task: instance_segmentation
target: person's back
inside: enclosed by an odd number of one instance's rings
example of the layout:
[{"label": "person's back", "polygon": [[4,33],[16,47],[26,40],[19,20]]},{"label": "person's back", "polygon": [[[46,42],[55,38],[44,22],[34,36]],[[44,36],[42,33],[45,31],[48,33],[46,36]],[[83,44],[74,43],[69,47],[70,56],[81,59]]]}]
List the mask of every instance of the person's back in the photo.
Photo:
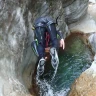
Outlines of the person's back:
[{"label": "person's back", "polygon": [[46,27],[47,23],[48,24],[56,23],[52,20],[52,18],[48,16],[42,16],[44,17],[40,17],[35,20],[34,24],[35,28],[38,27],[42,26],[40,27]]}]

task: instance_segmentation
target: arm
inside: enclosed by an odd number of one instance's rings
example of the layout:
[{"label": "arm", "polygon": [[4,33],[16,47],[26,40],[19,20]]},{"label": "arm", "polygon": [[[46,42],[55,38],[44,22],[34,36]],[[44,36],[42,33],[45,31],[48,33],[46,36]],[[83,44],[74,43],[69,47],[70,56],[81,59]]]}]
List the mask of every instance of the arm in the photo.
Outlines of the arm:
[{"label": "arm", "polygon": [[64,48],[63,49],[64,51],[65,45],[65,44],[62,33],[60,32],[62,31],[57,31],[58,36],[59,34],[60,40],[60,47]]}]

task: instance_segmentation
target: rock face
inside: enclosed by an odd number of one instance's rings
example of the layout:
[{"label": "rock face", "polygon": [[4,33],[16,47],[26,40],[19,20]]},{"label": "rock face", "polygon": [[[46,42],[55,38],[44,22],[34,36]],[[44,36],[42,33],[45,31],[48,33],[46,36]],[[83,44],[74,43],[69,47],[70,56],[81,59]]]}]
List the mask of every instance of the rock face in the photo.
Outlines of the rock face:
[{"label": "rock face", "polygon": [[50,15],[56,20],[57,16],[58,18],[58,25],[60,29],[64,32],[64,36],[68,35],[69,33],[68,25],[67,24],[75,22],[84,16],[87,12],[88,0],[33,0],[35,1],[29,0],[0,0],[0,96],[28,96],[29,94],[28,90],[26,89],[30,88],[31,84],[32,75],[34,71],[35,65],[37,58],[34,54],[32,50],[30,45],[34,38],[34,34],[32,29],[33,23],[36,18],[40,16]]},{"label": "rock face", "polygon": [[95,12],[96,8],[96,1],[94,0],[93,0],[93,4],[91,1],[91,0],[90,1],[90,3],[88,8],[88,12],[95,21],[96,23],[96,10]]},{"label": "rock face", "polygon": [[84,16],[86,17],[84,17],[80,20],[78,20],[78,21],[73,23],[69,25],[69,28],[71,32],[77,31],[87,33],[96,32],[96,10],[95,12],[96,8],[96,3],[92,3],[96,1],[94,0],[90,0],[90,2],[88,8],[88,14]]},{"label": "rock face", "polygon": [[74,82],[72,88],[70,89],[72,89],[69,95],[70,96],[96,96],[96,68],[95,70],[96,66],[96,62],[95,60],[92,64],[92,66],[83,73],[82,73],[78,79]]},{"label": "rock face", "polygon": [[[29,41],[28,37],[30,32],[26,29],[30,29],[28,25],[29,23],[27,19],[28,19],[29,14],[27,12],[26,14],[27,10],[28,1],[15,0],[15,1],[10,0],[4,1],[5,0],[0,0],[0,96],[27,96],[29,93],[27,89],[24,85],[24,83],[22,79],[22,74],[26,67],[27,65],[27,69],[31,64],[31,67],[28,71],[33,69],[34,70],[35,63],[36,61],[35,56],[32,57],[32,51],[28,45],[27,41]],[[33,40],[32,36],[31,37]],[[26,73],[27,75],[27,70]],[[27,48],[26,46],[27,44]],[[25,59],[25,63],[24,61]],[[33,63],[33,67],[32,65]]]},{"label": "rock face", "polygon": [[[88,12],[90,16],[91,20],[93,17],[93,22],[95,23],[92,23],[90,22],[91,25],[95,25],[94,26],[93,28],[93,26],[91,27],[92,29],[92,30],[88,32],[91,33],[88,39],[89,42],[91,46],[93,53],[94,51],[95,56],[94,57],[94,61],[92,63],[91,67],[81,74],[79,78],[77,78],[75,82],[72,84],[71,91],[69,92],[69,96],[96,96],[96,13],[95,8],[96,10],[95,6],[96,8],[96,1],[94,0],[90,0],[89,9],[88,7]],[[73,28],[76,29],[76,27]],[[90,28],[89,26],[88,28]],[[93,29],[93,33],[92,31]],[[79,27],[80,29],[80,26]],[[82,31],[82,28],[81,29]],[[84,33],[84,30],[83,31]]]},{"label": "rock face", "polygon": [[91,67],[81,74],[79,78],[75,79],[77,80],[72,84],[71,90],[68,96],[96,96],[96,42],[95,37],[96,39],[96,33],[94,33],[90,35],[89,38],[88,38],[92,48],[93,53],[94,51],[95,56],[94,57],[94,61],[92,63]]},{"label": "rock face", "polygon": [[41,0],[43,1],[39,0],[34,1],[36,2],[31,1],[33,2],[30,2],[30,4],[29,8],[32,13],[33,13],[32,16],[32,20],[33,20],[41,16],[44,16],[49,15],[53,17],[55,22],[57,17],[58,17],[58,24],[57,28],[59,25],[60,30],[63,30],[65,38],[67,33],[68,34],[69,34],[68,25],[74,22],[80,21],[80,19],[84,17],[86,15],[88,7],[88,1],[90,0],[81,0],[83,1],[79,0],[50,0],[52,1],[46,0]]},{"label": "rock face", "polygon": [[79,0],[73,0],[73,2],[71,4],[64,8],[65,10],[64,14],[65,12],[65,20],[67,23],[68,24],[76,22],[80,20],[80,18],[81,20],[83,16],[84,17],[86,15],[88,6],[88,1],[90,0],[81,0],[83,1]]},{"label": "rock face", "polygon": [[90,43],[92,47],[93,52],[96,54],[96,33],[93,33],[93,34],[88,37],[90,38],[88,38]]}]

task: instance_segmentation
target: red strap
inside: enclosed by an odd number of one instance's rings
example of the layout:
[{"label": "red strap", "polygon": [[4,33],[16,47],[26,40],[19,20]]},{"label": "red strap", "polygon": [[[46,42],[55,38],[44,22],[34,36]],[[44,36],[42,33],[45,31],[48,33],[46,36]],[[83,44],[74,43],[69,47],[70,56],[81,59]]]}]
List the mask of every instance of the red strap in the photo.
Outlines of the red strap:
[{"label": "red strap", "polygon": [[46,47],[48,47],[49,43],[48,45],[50,38],[50,34],[49,36],[48,32],[46,32]]}]

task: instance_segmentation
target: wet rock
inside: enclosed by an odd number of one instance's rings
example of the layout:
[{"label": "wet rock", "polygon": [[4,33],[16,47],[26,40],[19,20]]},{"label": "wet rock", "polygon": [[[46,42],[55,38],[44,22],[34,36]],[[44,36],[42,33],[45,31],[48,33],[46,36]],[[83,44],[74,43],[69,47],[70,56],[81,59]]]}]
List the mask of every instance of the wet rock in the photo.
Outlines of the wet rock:
[{"label": "wet rock", "polygon": [[[68,26],[71,32],[78,31],[86,33],[96,32],[96,10],[95,12],[96,8],[96,3],[89,3],[88,10],[88,15],[85,15],[80,21],[78,18],[78,21],[74,23],[73,23]],[[91,2],[91,1],[90,0],[90,2]]]},{"label": "wet rock", "polygon": [[83,20],[78,21],[75,23],[69,25],[69,28],[71,32],[79,32],[77,31],[81,32],[86,33],[96,32],[96,24],[92,17],[89,16],[91,15],[88,15],[83,18],[81,19]]},{"label": "wet rock", "polygon": [[96,33],[93,33],[93,34],[88,37],[90,38],[88,38],[92,48],[93,52],[95,52],[96,55]]},{"label": "wet rock", "polygon": [[96,3],[96,0],[89,0],[89,2],[94,3]]},{"label": "wet rock", "polygon": [[[29,29],[30,29],[28,25],[29,23],[27,19],[28,19],[27,9],[28,1],[22,0],[24,1],[18,0],[17,1],[11,0],[8,1],[4,0],[0,0],[0,83],[0,96],[29,96],[28,88],[26,87],[25,86],[24,80],[22,77],[23,72],[24,74],[24,69],[26,69],[26,65],[28,68],[31,64],[31,66],[28,71],[33,69],[34,70],[36,59],[36,57],[34,56],[30,47],[30,45],[28,46],[29,43],[26,43],[30,41],[28,36],[32,36],[27,34],[29,34],[28,28]],[[26,78],[32,77],[32,74],[29,75],[29,74],[26,70],[26,74],[28,73],[28,77]],[[33,67],[32,65],[33,63]]]},{"label": "wet rock", "polygon": [[83,1],[79,0],[74,0],[70,5],[64,8],[65,12],[65,20],[68,24],[76,22],[80,20],[80,18],[81,20],[83,16],[84,17],[86,15],[88,6],[88,1],[90,0],[81,0]]},{"label": "wet rock", "polygon": [[81,74],[79,78],[77,79],[76,80],[73,84],[71,89],[72,89],[69,94],[69,96],[95,96],[96,94],[96,68],[95,70],[96,66],[96,61],[93,61],[92,65],[91,66],[91,67]]},{"label": "wet rock", "polygon": [[94,20],[96,23],[96,3],[90,3],[88,7],[88,12],[90,15]]}]

